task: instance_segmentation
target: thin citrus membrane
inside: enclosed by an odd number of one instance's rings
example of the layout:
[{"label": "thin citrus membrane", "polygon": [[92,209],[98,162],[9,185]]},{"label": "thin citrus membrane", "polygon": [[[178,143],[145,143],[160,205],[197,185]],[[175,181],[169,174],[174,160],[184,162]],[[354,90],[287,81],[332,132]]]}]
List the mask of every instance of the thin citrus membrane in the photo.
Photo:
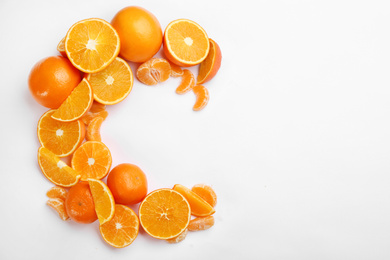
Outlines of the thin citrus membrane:
[{"label": "thin citrus membrane", "polygon": [[89,141],[101,141],[101,137],[100,130],[102,124],[105,118],[98,116],[93,119],[90,122],[87,127],[86,136],[86,140]]},{"label": "thin citrus membrane", "polygon": [[48,190],[46,194],[48,198],[56,198],[64,200],[66,199],[67,193],[68,192],[65,188],[58,186],[53,186],[52,188]]},{"label": "thin citrus membrane", "polygon": [[137,75],[138,80],[144,84],[149,85],[156,85],[157,83],[166,81],[170,76],[171,74],[171,67],[168,61],[164,59],[160,58],[152,58],[138,67],[136,77]]},{"label": "thin citrus membrane", "polygon": [[214,217],[212,216],[208,216],[204,217],[197,217],[191,220],[189,224],[188,229],[190,231],[196,231],[205,230],[211,228],[214,224]]},{"label": "thin citrus membrane", "polygon": [[199,111],[203,109],[208,103],[209,99],[209,93],[207,89],[202,85],[197,85],[192,88],[193,92],[194,93],[196,97],[196,101],[193,107],[194,112],[195,111]]},{"label": "thin citrus membrane", "polygon": [[94,101],[90,109],[81,119],[87,127],[91,121],[92,120],[97,117],[102,117],[105,121],[106,117],[107,119],[108,113],[106,109],[106,105],[100,103],[96,101]]},{"label": "thin citrus membrane", "polygon": [[69,219],[69,217],[66,211],[65,207],[65,203],[63,199],[57,198],[50,198],[47,202],[46,204],[56,211],[61,219],[65,221]]},{"label": "thin citrus membrane", "polygon": [[183,70],[183,75],[180,77],[182,78],[181,82],[177,88],[176,89],[176,93],[179,94],[184,94],[190,91],[195,85],[195,78],[193,74],[190,70],[186,69]]}]

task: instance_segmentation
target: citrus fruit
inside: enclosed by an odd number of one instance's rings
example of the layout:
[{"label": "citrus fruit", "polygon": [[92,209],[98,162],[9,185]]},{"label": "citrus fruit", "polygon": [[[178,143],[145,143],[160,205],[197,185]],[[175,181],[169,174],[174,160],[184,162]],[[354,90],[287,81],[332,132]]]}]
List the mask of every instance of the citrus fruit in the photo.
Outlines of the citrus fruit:
[{"label": "citrus fruit", "polygon": [[213,207],[215,207],[217,202],[217,197],[215,191],[209,185],[201,184],[195,184],[191,189],[191,190],[202,198],[209,204]]},{"label": "citrus fruit", "polygon": [[101,225],[109,221],[113,218],[115,210],[115,202],[112,194],[110,190],[105,183],[100,180],[88,179],[89,186],[91,191],[95,206],[95,210],[100,224]]},{"label": "citrus fruit", "polygon": [[193,21],[186,19],[178,19],[169,23],[166,28],[164,34],[164,41],[163,48],[165,56],[172,62],[178,65],[187,67],[196,65],[202,62],[207,56],[210,48],[209,39],[204,29],[199,25]]},{"label": "citrus fruit", "polygon": [[169,63],[167,60],[160,58],[152,58],[138,67],[136,77],[137,75],[138,80],[144,84],[149,85],[156,85],[157,83],[166,81],[170,76],[171,74],[171,68]]},{"label": "citrus fruit", "polygon": [[139,213],[140,223],[144,230],[151,236],[158,239],[169,239],[174,238],[181,234],[187,227],[189,223],[191,210],[188,201],[179,193],[171,189],[165,188],[156,190],[148,194],[139,206]]},{"label": "citrus fruit", "polygon": [[104,143],[96,141],[87,141],[82,144],[73,154],[71,162],[72,167],[78,172],[80,172],[82,181],[86,181],[90,178],[97,179],[101,179],[105,177],[108,173],[111,167],[112,159],[110,151]]},{"label": "citrus fruit", "polygon": [[52,56],[43,59],[36,63],[31,70],[28,81],[29,89],[34,99],[40,104],[48,108],[58,108],[70,94],[74,88],[78,85],[81,80],[80,72],[65,58],[60,56]]},{"label": "citrus fruit", "polygon": [[66,57],[65,46],[65,38],[66,37],[62,38],[60,42],[58,43],[57,47],[57,51],[60,52],[61,55],[66,58],[67,56]]},{"label": "citrus fruit", "polygon": [[63,199],[57,198],[51,198],[45,203],[57,212],[62,220],[64,220],[64,221],[69,219],[69,217],[66,211],[65,207],[65,203]]},{"label": "citrus fruit", "polygon": [[194,231],[205,230],[211,228],[214,224],[214,217],[212,216],[208,216],[204,217],[197,217],[191,220],[188,226],[188,230],[190,231]]},{"label": "citrus fruit", "polygon": [[198,73],[197,80],[197,84],[202,84],[211,80],[217,73],[221,65],[222,56],[221,51],[219,46],[214,40],[210,39],[209,38],[210,44],[210,49],[208,55],[204,61],[200,63]]},{"label": "citrus fruit", "polygon": [[76,222],[86,224],[91,223],[97,220],[98,218],[95,211],[95,207],[94,202],[90,188],[88,182],[80,182],[75,185],[69,189],[67,197],[65,201],[65,206],[67,213],[72,220]]},{"label": "citrus fruit", "polygon": [[186,228],[183,232],[176,237],[169,239],[166,240],[167,242],[172,243],[178,243],[182,241],[186,238],[188,232],[188,228]]},{"label": "citrus fruit", "polygon": [[129,205],[135,204],[141,202],[145,197],[147,193],[147,181],[146,176],[141,169],[137,166],[133,164],[126,163],[122,163],[113,168],[109,174],[107,178],[107,184],[111,191],[115,199],[116,203],[122,204]]},{"label": "citrus fruit", "polygon": [[183,74],[183,69],[179,66],[169,61],[171,68],[171,75],[169,76],[176,77],[181,77]]},{"label": "citrus fruit", "polygon": [[93,118],[98,117],[98,116],[104,118],[102,119],[106,119],[108,115],[108,113],[106,110],[106,105],[102,104],[98,102],[94,101],[90,109],[81,119],[87,127]]},{"label": "citrus fruit", "polygon": [[127,246],[131,244],[136,238],[138,234],[139,230],[139,220],[137,216],[133,210],[126,206],[117,204],[115,206],[115,212],[113,218],[105,223],[100,225],[100,232],[104,240],[110,245],[117,248],[122,248]]},{"label": "citrus fruit", "polygon": [[89,141],[97,141],[101,142],[101,139],[100,128],[105,118],[98,116],[91,120],[87,127],[86,136],[86,140]]},{"label": "citrus fruit", "polygon": [[67,98],[56,111],[52,114],[52,118],[60,121],[67,122],[74,121],[82,117],[86,113],[87,113],[91,106],[93,102],[93,98],[92,89],[88,81],[84,78],[73,90]]},{"label": "citrus fruit", "polygon": [[40,147],[38,151],[38,163],[40,167],[42,172],[48,180],[56,185],[64,187],[69,187],[74,185],[80,180],[80,175],[73,169],[67,165],[62,161],[53,153],[45,147]]},{"label": "citrus fruit", "polygon": [[81,143],[84,139],[85,135],[85,126],[81,120],[77,120],[73,122],[63,122],[55,120],[51,117],[55,110],[49,110],[41,116],[38,123],[37,132],[38,137],[39,141],[42,146],[47,148],[51,151],[56,155],[60,157],[64,157],[70,155]]},{"label": "citrus fruit", "polygon": [[180,85],[176,88],[176,93],[179,94],[184,94],[191,90],[195,85],[195,78],[193,74],[190,70],[184,68],[182,78]]},{"label": "citrus fruit", "polygon": [[65,40],[65,52],[71,63],[80,70],[86,73],[92,73],[100,71],[109,65],[118,55],[120,47],[120,40],[117,33],[110,23],[102,19],[94,18],[90,18],[78,22],[71,26],[67,33]]},{"label": "citrus fruit", "polygon": [[156,17],[152,13],[141,7],[135,6],[130,6],[122,9],[115,15],[111,22],[112,25],[118,33],[121,43],[120,56],[129,61],[141,63],[148,60],[154,56],[159,50],[162,44],[162,32],[160,24]]},{"label": "citrus fruit", "polygon": [[209,100],[209,93],[207,89],[202,85],[197,85],[192,88],[193,92],[194,93],[196,97],[196,101],[193,107],[194,112],[195,111],[199,111],[203,109],[207,104]]},{"label": "citrus fruit", "polygon": [[191,207],[191,214],[195,216],[208,216],[214,214],[215,212],[214,208],[203,199],[195,193],[191,191],[191,190],[184,186],[179,184],[176,184],[172,189],[178,192],[185,197]]},{"label": "citrus fruit", "polygon": [[64,200],[66,199],[67,193],[68,191],[64,188],[59,186],[55,186],[46,192],[47,197],[52,198],[56,198]]}]

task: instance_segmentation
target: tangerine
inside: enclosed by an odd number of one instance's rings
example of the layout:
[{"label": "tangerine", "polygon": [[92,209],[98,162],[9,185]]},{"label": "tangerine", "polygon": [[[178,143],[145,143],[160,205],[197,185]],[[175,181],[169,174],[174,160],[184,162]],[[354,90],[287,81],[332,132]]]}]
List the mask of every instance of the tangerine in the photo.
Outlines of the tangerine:
[{"label": "tangerine", "polygon": [[65,206],[68,216],[74,221],[80,223],[86,224],[91,223],[97,220],[98,218],[95,210],[95,206],[93,198],[88,182],[80,182],[70,188],[68,192],[68,195],[65,201]]}]

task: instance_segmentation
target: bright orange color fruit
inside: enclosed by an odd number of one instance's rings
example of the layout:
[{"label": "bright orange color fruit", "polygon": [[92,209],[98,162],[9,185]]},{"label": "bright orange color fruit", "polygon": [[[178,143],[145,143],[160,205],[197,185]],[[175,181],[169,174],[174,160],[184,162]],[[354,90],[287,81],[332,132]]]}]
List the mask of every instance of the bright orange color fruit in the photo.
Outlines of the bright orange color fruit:
[{"label": "bright orange color fruit", "polygon": [[182,78],[180,85],[176,88],[176,93],[179,94],[184,94],[190,91],[195,85],[195,78],[193,74],[190,70],[184,68]]},{"label": "bright orange color fruit", "polygon": [[147,180],[146,176],[142,170],[137,166],[133,164],[126,163],[122,163],[113,168],[109,174],[107,178],[107,184],[111,191],[115,199],[116,203],[122,204],[129,205],[135,204],[140,202],[144,199],[147,194]]},{"label": "bright orange color fruit", "polygon": [[202,198],[209,204],[213,207],[215,207],[217,202],[217,196],[214,190],[209,185],[203,184],[197,184],[193,186],[191,190]]},{"label": "bright orange color fruit", "polygon": [[190,231],[196,231],[205,230],[211,228],[214,224],[214,217],[212,216],[208,216],[204,217],[197,217],[191,220],[189,224],[188,229]]},{"label": "bright orange color fruit", "polygon": [[45,147],[40,147],[38,151],[38,163],[43,173],[47,179],[56,185],[64,187],[69,187],[75,185],[79,181],[80,177],[79,173],[77,172],[62,161],[53,153]]},{"label": "bright orange color fruit", "polygon": [[195,111],[199,111],[203,109],[208,103],[209,99],[209,93],[207,89],[202,85],[197,85],[192,88],[193,92],[194,93],[196,97],[196,101],[193,107],[194,112]]},{"label": "bright orange color fruit", "polygon": [[171,189],[159,189],[149,193],[139,206],[139,216],[141,225],[146,232],[151,236],[158,239],[169,239],[174,238],[181,234],[187,227],[189,223],[191,210],[188,202],[183,195]]},{"label": "bright orange color fruit", "polygon": [[51,151],[56,155],[60,157],[64,157],[69,155],[74,152],[84,139],[85,135],[85,126],[81,120],[77,120],[73,122],[63,122],[56,120],[51,117],[55,110],[49,110],[41,116],[38,123],[37,132],[38,138],[41,145],[45,147]]},{"label": "bright orange color fruit", "polygon": [[115,15],[111,22],[112,25],[118,33],[121,43],[120,56],[129,61],[141,63],[151,59],[159,50],[162,44],[162,32],[160,24],[156,17],[152,13],[141,7],[135,6],[130,6],[122,9]]},{"label": "bright orange color fruit", "polygon": [[128,96],[132,89],[133,83],[133,74],[131,69],[127,62],[122,59],[117,57],[108,66],[99,72],[87,75],[87,78],[90,83],[93,90],[95,100],[102,104],[109,105],[113,105],[118,103],[124,100]]},{"label": "bright orange color fruit", "polygon": [[49,108],[58,108],[70,94],[74,88],[78,85],[81,80],[80,72],[65,58],[60,56],[52,56],[43,59],[36,63],[31,70],[28,81],[29,89],[34,99],[40,104]]},{"label": "bright orange color fruit", "polygon": [[202,84],[211,80],[217,73],[221,65],[222,55],[219,45],[213,40],[211,38],[209,39],[210,43],[210,50],[208,55],[205,60],[201,63],[200,63],[199,67],[197,80],[197,84]]},{"label": "bright orange color fruit", "polygon": [[89,178],[96,179],[101,179],[105,177],[108,173],[111,167],[112,159],[110,151],[104,143],[96,141],[87,141],[82,144],[73,154],[72,161],[71,159],[72,168],[81,174],[81,180],[86,182]]},{"label": "bright orange color fruit", "polygon": [[169,239],[165,240],[168,242],[172,244],[174,243],[178,243],[182,241],[186,238],[188,232],[188,228],[186,229],[180,234],[176,237]]},{"label": "bright orange color fruit", "polygon": [[67,122],[74,121],[80,118],[89,111],[92,105],[93,101],[93,96],[92,89],[88,81],[84,77],[83,79],[67,98],[56,111],[52,114],[52,118],[60,121]]},{"label": "bright orange color fruit", "polygon": [[65,206],[67,213],[72,220],[79,223],[86,224],[94,222],[98,219],[97,215],[95,211],[95,206],[91,191],[88,182],[80,182],[75,185],[69,189],[67,197],[65,201]]},{"label": "bright orange color fruit", "polygon": [[110,23],[102,19],[94,18],[90,18],[78,22],[71,26],[67,33],[65,40],[65,48],[66,54],[72,64],[78,69],[86,73],[95,73],[107,67],[118,55],[120,47],[120,40],[117,33]]},{"label": "bright orange color fruit", "polygon": [[65,188],[58,186],[54,186],[49,190],[47,191],[46,196],[50,198],[56,198],[64,200],[66,199],[67,193],[68,192]]},{"label": "bright orange color fruit", "polygon": [[156,85],[157,83],[166,81],[170,76],[171,74],[171,67],[168,61],[164,59],[160,58],[152,58],[138,67],[136,75],[139,81],[147,85]]},{"label": "bright orange color fruit", "polygon": [[86,140],[89,141],[97,141],[101,142],[101,138],[100,129],[104,119],[103,117],[97,116],[91,120],[87,127],[86,136]]},{"label": "bright orange color fruit", "polygon": [[176,77],[181,77],[183,74],[184,73],[182,68],[179,66],[171,62],[169,62],[171,67],[171,75],[169,76]]},{"label": "bright orange color fruit", "polygon": [[94,101],[90,109],[81,119],[87,127],[91,121],[92,120],[97,117],[102,117],[105,121],[106,117],[107,119],[108,113],[106,110],[106,105],[100,103],[96,101]]},{"label": "bright orange color fruit", "polygon": [[139,220],[135,212],[130,208],[124,205],[116,204],[115,207],[115,213],[112,219],[100,225],[100,232],[104,240],[110,245],[117,248],[122,248],[127,246],[131,244],[136,238],[138,234],[139,230]]},{"label": "bright orange color fruit", "polygon": [[64,57],[67,58],[65,50],[65,38],[66,37],[62,38],[60,42],[58,43],[57,47],[57,51],[61,53],[60,54]]},{"label": "bright orange color fruit", "polygon": [[88,179],[89,186],[91,191],[95,206],[95,210],[100,224],[101,225],[109,221],[113,218],[115,211],[115,203],[114,198],[110,190],[106,184],[100,180]]},{"label": "bright orange color fruit", "polygon": [[163,48],[165,56],[172,62],[180,66],[185,66],[185,67],[197,65],[206,59],[210,48],[209,39],[204,29],[198,24],[193,21],[186,19],[179,19],[169,23],[164,32],[164,41]]},{"label": "bright orange color fruit", "polygon": [[186,187],[182,185],[178,184],[176,184],[172,189],[178,192],[185,197],[189,204],[190,204],[191,210],[191,214],[195,216],[199,216],[202,217],[211,215],[215,213],[215,212],[214,208],[198,195]]},{"label": "bright orange color fruit", "polygon": [[64,200],[59,198],[51,198],[45,203],[49,206],[56,211],[59,215],[61,219],[65,221],[69,219],[69,217],[66,211],[65,204]]}]

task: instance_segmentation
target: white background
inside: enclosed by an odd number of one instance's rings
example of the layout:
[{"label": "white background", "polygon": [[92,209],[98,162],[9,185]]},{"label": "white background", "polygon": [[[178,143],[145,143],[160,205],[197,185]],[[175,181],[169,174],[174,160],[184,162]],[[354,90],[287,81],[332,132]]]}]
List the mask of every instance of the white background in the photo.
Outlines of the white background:
[{"label": "white background", "polygon": [[[0,52],[1,120],[0,259],[310,259],[390,259],[390,32],[390,5],[388,1],[279,1],[212,1],[208,0],[186,1],[174,0],[156,1],[82,1],[78,0],[56,1],[24,1],[0,0]],[[84,18],[97,17],[110,21],[117,11],[128,5],[139,5],[151,11],[159,20],[163,29],[173,19],[187,18],[198,22],[221,47],[223,55],[221,70],[212,81],[205,84],[210,93],[210,102],[202,112],[191,111],[196,97],[191,93],[181,96],[174,93],[180,80],[172,78],[156,87],[149,87],[135,81],[132,92],[122,103],[108,108],[109,115],[101,129],[103,140],[113,153],[113,166],[125,162],[137,164],[148,175],[149,191],[179,183],[189,187],[198,183],[210,184],[218,194],[214,227],[206,231],[190,233],[183,242],[173,245],[151,238],[142,231],[133,244],[123,249],[113,249],[100,238],[97,222],[87,225],[61,221],[54,211],[47,206],[45,193],[52,185],[41,173],[36,159],[39,146],[36,134],[36,126],[39,118],[47,109],[37,104],[29,94],[27,82],[30,69],[39,59],[56,54],[56,46],[72,24]]]}]

